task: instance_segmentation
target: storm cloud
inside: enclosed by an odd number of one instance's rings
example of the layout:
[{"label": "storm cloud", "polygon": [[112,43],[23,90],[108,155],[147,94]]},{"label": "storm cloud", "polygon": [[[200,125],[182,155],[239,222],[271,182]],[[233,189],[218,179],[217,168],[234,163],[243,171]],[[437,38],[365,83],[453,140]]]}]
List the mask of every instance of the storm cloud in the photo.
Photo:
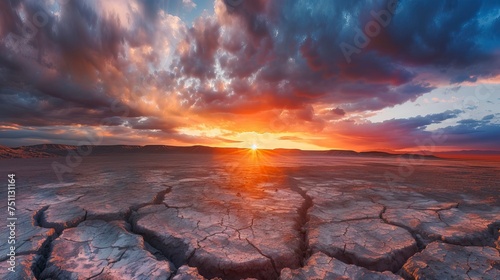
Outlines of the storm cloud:
[{"label": "storm cloud", "polygon": [[[290,133],[319,134],[322,138],[353,139],[358,148],[376,142],[382,147],[406,148],[414,146],[414,137],[426,137],[428,124],[437,124],[461,114],[445,107],[441,113],[375,123],[365,121],[363,117],[414,100],[444,86],[457,86],[497,78],[500,74],[500,28],[499,4],[494,1],[397,1],[393,0],[363,1],[214,1],[213,8],[201,12],[192,19],[182,15],[192,11],[201,3],[178,1],[56,1],[0,1],[0,119],[3,144],[12,145],[12,139],[18,139],[20,144],[30,136],[11,132],[13,128],[22,131],[37,131],[35,139],[59,139],[65,143],[69,138],[46,135],[56,127],[84,127],[105,130],[108,138],[124,143],[128,137],[115,137],[116,132],[131,136],[129,141],[137,143],[136,135],[144,135],[148,144],[173,139],[178,143],[240,143],[233,136],[246,130],[261,133]],[[449,145],[477,148],[482,142],[492,148],[491,138],[499,136],[498,114],[486,120],[461,121],[442,130],[450,135]],[[407,136],[398,138],[375,134],[380,129]],[[283,140],[309,141],[307,137],[278,135]],[[199,128],[222,131],[215,136],[212,132],[184,134]],[[313,144],[327,148],[333,146],[326,140],[315,140]],[[356,50],[347,56],[342,46],[348,45]]]}]

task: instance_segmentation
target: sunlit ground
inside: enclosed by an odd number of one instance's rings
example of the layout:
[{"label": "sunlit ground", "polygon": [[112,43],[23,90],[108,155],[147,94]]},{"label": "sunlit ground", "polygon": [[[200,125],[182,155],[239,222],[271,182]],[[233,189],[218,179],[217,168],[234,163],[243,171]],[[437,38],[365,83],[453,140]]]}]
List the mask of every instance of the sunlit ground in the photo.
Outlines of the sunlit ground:
[{"label": "sunlit ground", "polygon": [[228,180],[227,185],[231,188],[237,188],[239,192],[245,193],[246,196],[257,198],[265,195],[261,186],[268,185],[272,185],[271,182],[283,184],[282,180],[284,179],[283,169],[278,167],[278,163],[284,159],[289,159],[289,157],[280,153],[279,151],[263,149],[259,149],[257,144],[253,144],[246,149],[240,149],[227,153],[216,155],[214,159],[222,166],[221,174],[223,180]]}]

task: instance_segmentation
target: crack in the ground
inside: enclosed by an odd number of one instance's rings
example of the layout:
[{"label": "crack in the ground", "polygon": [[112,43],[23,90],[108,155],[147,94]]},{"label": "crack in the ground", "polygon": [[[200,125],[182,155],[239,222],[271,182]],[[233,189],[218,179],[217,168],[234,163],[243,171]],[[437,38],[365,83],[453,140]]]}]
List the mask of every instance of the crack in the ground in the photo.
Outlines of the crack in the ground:
[{"label": "crack in the ground", "polygon": [[[16,254],[19,256],[24,255],[28,255],[32,254],[35,255],[36,260],[30,268],[32,272],[36,279],[40,279],[41,272],[45,269],[48,258],[49,257],[51,248],[50,248],[52,241],[56,239],[59,235],[54,229],[53,233],[47,236],[38,250],[34,251],[30,251]],[[48,205],[42,207],[34,212],[32,216],[32,224],[36,227],[43,228],[41,225],[41,221],[44,210],[45,212],[49,207]]]},{"label": "crack in the ground", "polygon": [[488,225],[488,227],[489,231],[492,236],[494,241],[493,243],[493,247],[495,247],[495,243],[498,239],[498,242],[500,242],[500,221],[495,221]]},{"label": "crack in the ground", "polygon": [[186,264],[189,264],[190,263],[192,258],[193,258],[195,254],[198,249],[199,248],[195,248],[190,254],[186,260]]},{"label": "crack in the ground", "polygon": [[49,208],[49,205],[47,205],[34,212],[33,216],[32,217],[33,221],[33,225],[38,227],[42,227],[43,229],[43,226],[41,226],[42,222],[43,213]]},{"label": "crack in the ground", "polygon": [[393,223],[387,220],[383,215],[385,212],[387,208],[384,207],[384,209],[380,214],[380,219],[386,224],[402,228],[409,232],[412,236],[416,242],[417,248],[418,249],[416,253],[421,252],[424,248],[425,250],[426,244],[430,241],[428,237],[426,235],[425,239],[422,237],[420,233],[414,230],[410,227],[397,223]]},{"label": "crack in the ground", "polygon": [[287,183],[290,189],[300,195],[303,199],[303,203],[297,211],[299,215],[296,225],[296,229],[300,234],[301,262],[301,266],[304,266],[310,254],[307,238],[308,230],[308,224],[310,218],[308,214],[309,209],[313,206],[313,199],[303,190],[298,186],[299,182],[295,179],[289,177]]},{"label": "crack in the ground", "polygon": [[383,221],[384,221],[383,216],[385,213],[387,209],[388,208],[384,205],[383,204],[383,208],[379,214],[379,218]]},{"label": "crack in the ground", "polygon": [[124,219],[127,223],[128,221],[132,228],[133,226],[130,222],[130,218],[133,212],[135,212],[142,208],[153,205],[162,205],[166,195],[171,192],[172,188],[172,186],[165,186],[168,187],[164,190],[160,191],[152,198],[150,202],[148,202],[133,206],[129,207],[129,209],[125,214],[125,215]]},{"label": "crack in the ground", "polygon": [[46,239],[40,250],[37,254],[38,257],[35,263],[31,268],[32,272],[36,279],[41,279],[40,275],[45,269],[47,265],[47,262],[50,256],[52,248],[51,249],[52,243],[53,241],[59,237],[59,233],[53,233],[55,234],[51,236]]},{"label": "crack in the ground", "polygon": [[165,190],[158,192],[154,198],[152,199],[151,204],[162,204],[164,200],[166,195],[172,191],[172,186],[167,186],[167,188]]},{"label": "crack in the ground", "polygon": [[[163,242],[161,237],[156,236],[152,233],[147,231],[145,232],[140,232],[136,230],[133,226],[133,221],[131,217],[127,222],[131,225],[130,232],[142,236],[145,241],[153,248],[163,255],[166,260],[168,260],[173,263],[176,269],[185,264],[188,263],[184,260],[180,261],[175,259],[169,252],[172,251],[170,247]],[[183,240],[180,240],[174,237],[171,238],[178,240],[178,244],[182,245],[181,248],[176,248],[181,251],[185,251],[189,250],[189,245],[184,243]]]},{"label": "crack in the ground", "polygon": [[[32,267],[33,274],[34,274],[36,279],[41,279],[41,275],[42,273],[45,269],[48,261],[52,252],[52,242],[60,237],[64,231],[64,230],[77,227],[82,222],[86,221],[86,217],[87,211],[85,211],[85,213],[84,220],[79,222],[79,223],[74,226],[70,227],[65,227],[61,232],[57,232],[53,235],[47,239],[42,247],[41,251],[37,254],[39,257],[34,267]],[[48,206],[44,208],[47,210]],[[70,240],[66,239],[66,240],[71,241],[73,240]],[[90,278],[88,279],[90,279],[94,277],[94,276]],[[41,227],[43,226],[38,226]]]},{"label": "crack in the ground", "polygon": [[52,241],[53,241],[58,237],[56,232],[52,237],[47,238],[37,254],[38,257],[35,263],[31,268],[31,270],[36,279],[41,279],[40,276],[45,269],[46,265],[47,267],[47,262],[49,259],[52,248],[51,249]]},{"label": "crack in the ground", "polygon": [[[388,207],[381,203],[377,202],[370,198],[372,202],[379,205],[383,207],[378,216],[378,217],[383,223],[394,226],[402,228],[409,232],[411,234],[417,245],[417,251],[411,255],[407,257],[400,267],[393,271],[399,271],[404,265],[408,260],[410,258],[415,254],[423,250],[425,246],[420,236],[416,233],[410,228],[404,226],[391,223],[383,217]],[[331,255],[324,252],[322,252],[329,256],[347,264],[354,264],[354,263],[350,257],[346,255],[346,247],[347,243],[345,243],[342,250],[342,254],[345,258],[337,258]],[[364,218],[358,218],[346,220],[340,222],[345,222],[363,220],[374,219],[370,218],[362,217]],[[343,234],[345,236],[351,224],[347,223],[347,226]],[[371,271],[377,271],[363,266],[362,265],[356,264],[358,266],[363,267]],[[392,257],[394,258],[397,256],[395,255]]]},{"label": "crack in the ground", "polygon": [[149,202],[144,203],[129,207],[130,211],[126,213],[125,220],[127,221],[132,211],[137,211],[142,208],[153,205],[162,205],[166,195],[171,192],[173,187],[164,184],[163,186],[166,187],[164,190],[157,192]]},{"label": "crack in the ground", "polygon": [[[149,252],[158,260],[168,260],[172,265],[173,270],[171,274],[171,279],[177,273],[177,269],[181,266],[186,263],[179,264],[174,262],[172,258],[168,257],[167,249],[162,242],[158,238],[153,235],[146,232],[141,232],[137,231],[134,227],[134,223],[132,215],[140,209],[148,206],[155,205],[162,205],[166,195],[172,191],[173,186],[168,186],[165,190],[158,192],[149,203],[146,203],[133,208],[131,207],[125,218],[125,222],[126,222],[130,225],[129,232],[130,232],[141,236],[146,244],[145,249]],[[195,249],[191,254],[188,259],[189,259],[194,255]],[[152,248],[153,250],[149,249]]]},{"label": "crack in the ground", "polygon": [[93,279],[101,275],[104,271],[106,267],[107,266],[103,267],[101,271],[95,275],[92,276],[87,279]]},{"label": "crack in the ground", "polygon": [[440,212],[440,210],[436,211],[435,212],[437,216],[440,221],[441,222],[445,224],[446,226],[450,227],[450,225],[442,219]]},{"label": "crack in the ground", "polygon": [[250,245],[256,249],[259,253],[260,254],[266,258],[268,258],[269,259],[274,270],[277,276],[281,275],[280,274],[280,272],[278,270],[274,260],[272,257],[265,254],[256,246],[249,240],[247,238],[246,240],[248,243]]},{"label": "crack in the ground", "polygon": [[469,253],[467,257],[467,262],[468,270],[466,272],[467,277],[470,279],[472,279],[469,274],[469,273],[472,269],[471,265],[470,264],[470,258],[472,254],[473,253]]},{"label": "crack in the ground", "polygon": [[[65,229],[78,227],[83,222],[87,220],[88,211],[84,209],[85,213],[82,221],[80,221],[73,225],[63,225],[63,230],[57,231],[55,227],[43,227],[42,224],[43,213],[49,208],[49,205],[42,207],[34,213],[32,217],[33,221],[33,225],[42,228],[54,229],[55,233],[46,239],[38,252],[28,252],[24,255],[32,254],[36,254],[38,258],[35,264],[30,268],[37,279],[39,279],[41,274],[46,267],[49,258],[51,253],[51,243],[62,234]],[[169,186],[164,190],[159,192],[152,198],[151,202],[140,205],[134,207],[130,207],[124,218],[124,219],[130,226],[130,232],[142,236],[147,243],[165,258],[165,260],[169,260],[163,253],[162,251],[154,247],[151,243],[147,242],[145,236],[139,233],[133,231],[133,223],[131,223],[131,216],[132,212],[149,205],[161,204],[163,202],[165,195],[171,191],[173,187]],[[152,252],[145,246],[145,250],[151,253],[157,260],[159,259],[154,252]],[[83,195],[70,202],[78,201]],[[97,275],[93,276],[89,279],[96,277],[102,273],[102,272]],[[120,218],[115,220],[121,220]],[[24,254],[17,254],[20,255]]]}]

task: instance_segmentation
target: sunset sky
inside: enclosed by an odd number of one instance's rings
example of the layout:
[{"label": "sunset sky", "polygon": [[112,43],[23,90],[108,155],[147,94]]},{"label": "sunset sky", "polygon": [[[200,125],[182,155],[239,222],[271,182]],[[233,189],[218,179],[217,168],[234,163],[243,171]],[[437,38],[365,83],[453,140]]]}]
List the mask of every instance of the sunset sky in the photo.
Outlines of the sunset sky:
[{"label": "sunset sky", "polygon": [[0,144],[13,147],[43,143],[80,144],[134,144],[197,145],[272,148],[331,149],[414,151],[435,146],[437,151],[460,150],[500,150],[500,1],[388,1],[232,0],[198,1],[190,0],[128,1],[14,0],[0,2]]}]

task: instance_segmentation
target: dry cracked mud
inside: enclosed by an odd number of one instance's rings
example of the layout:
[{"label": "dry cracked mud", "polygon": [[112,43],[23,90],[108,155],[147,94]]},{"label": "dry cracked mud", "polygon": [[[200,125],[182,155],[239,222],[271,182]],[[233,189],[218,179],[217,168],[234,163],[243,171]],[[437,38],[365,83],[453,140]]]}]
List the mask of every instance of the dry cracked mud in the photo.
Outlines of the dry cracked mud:
[{"label": "dry cracked mud", "polygon": [[[97,156],[88,158],[61,182],[56,183],[50,166],[53,159],[23,159],[0,163],[1,170],[17,170],[18,185],[16,215],[16,264],[14,273],[9,272],[8,243],[0,242],[0,279],[298,279],[470,279],[500,279],[500,197],[500,169],[498,165],[435,160],[431,160],[415,167],[415,173],[396,185],[386,183],[384,175],[387,171],[398,172],[398,163],[390,159],[352,159],[329,157],[307,157],[299,158],[275,156],[250,160],[239,156],[152,155],[138,155],[110,158]],[[6,221],[1,220],[0,236],[6,241],[10,233]],[[2,198],[6,201],[6,191],[1,189]],[[0,211],[7,212],[6,205]]]},{"label": "dry cracked mud", "polygon": [[156,259],[154,255],[147,250],[142,236],[136,235],[129,232],[128,226],[125,222],[119,221],[106,222],[101,220],[89,220],[81,223],[76,227],[65,230],[56,240],[51,243],[51,254],[41,275],[42,279],[119,279],[123,274],[132,279],[168,279],[172,274],[172,266],[169,261]]},{"label": "dry cracked mud", "polygon": [[383,280],[400,280],[402,278],[387,271],[385,272],[379,272],[371,271],[365,268],[354,265],[347,264],[334,258],[328,256],[322,253],[316,253],[310,257],[304,267],[293,270],[289,268],[285,268],[281,272],[280,280],[292,280],[299,279],[303,280],[324,279],[360,279]]},{"label": "dry cracked mud", "polygon": [[240,186],[228,185],[227,179],[220,176],[210,176],[193,185],[193,181],[183,182],[172,188],[161,204],[144,207],[132,215],[132,224],[135,231],[143,235],[178,266],[184,263],[197,267],[200,273],[209,277],[221,276],[232,279],[256,276],[260,278],[277,278],[282,267],[300,267],[301,255],[300,212],[304,200],[302,196],[281,184],[282,178],[271,178],[266,182],[254,182],[250,185],[245,184],[245,178]]},{"label": "dry cracked mud", "polygon": [[402,275],[409,279],[497,279],[500,274],[500,255],[498,251],[491,247],[469,246],[461,246],[437,242],[433,242],[426,247],[423,251],[411,257],[403,267],[402,271]]}]

